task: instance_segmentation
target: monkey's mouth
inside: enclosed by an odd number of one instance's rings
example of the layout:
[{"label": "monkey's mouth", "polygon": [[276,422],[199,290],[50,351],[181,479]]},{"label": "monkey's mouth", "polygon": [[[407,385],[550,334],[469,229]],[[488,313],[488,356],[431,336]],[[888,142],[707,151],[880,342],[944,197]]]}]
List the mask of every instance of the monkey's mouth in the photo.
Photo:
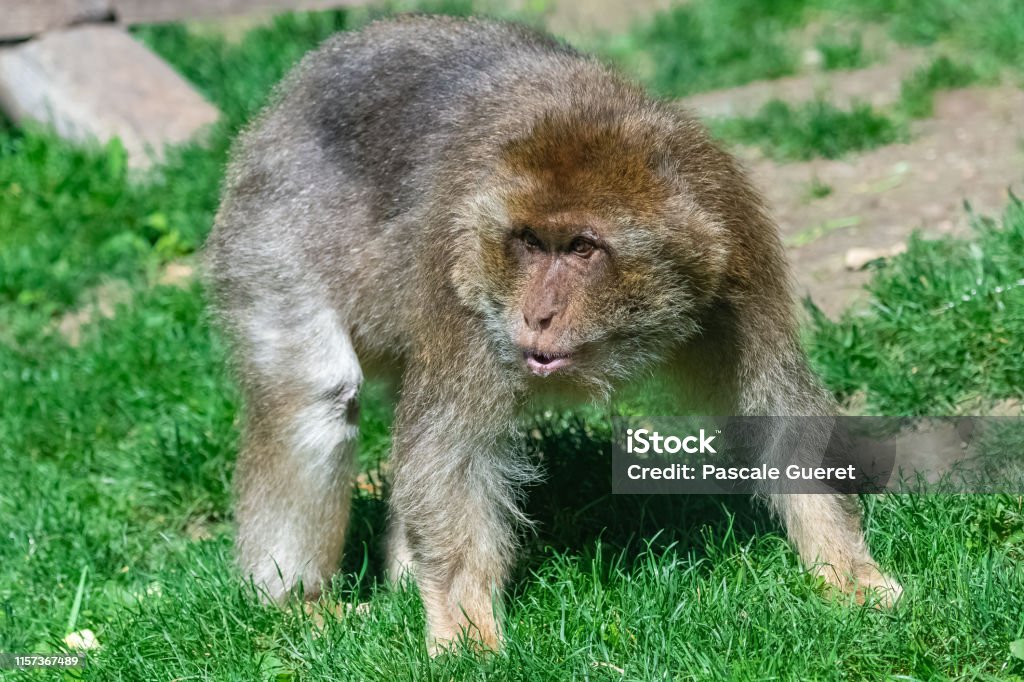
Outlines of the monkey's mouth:
[{"label": "monkey's mouth", "polygon": [[572,358],[570,354],[566,353],[544,353],[537,351],[525,351],[524,355],[527,366],[532,373],[538,376],[546,376],[554,372],[572,365]]}]

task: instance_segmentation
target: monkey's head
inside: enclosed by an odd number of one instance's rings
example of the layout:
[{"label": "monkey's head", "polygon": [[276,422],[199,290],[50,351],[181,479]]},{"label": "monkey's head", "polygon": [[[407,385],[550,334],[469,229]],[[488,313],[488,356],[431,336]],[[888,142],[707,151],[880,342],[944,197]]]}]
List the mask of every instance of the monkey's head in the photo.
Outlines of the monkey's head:
[{"label": "monkey's head", "polygon": [[643,120],[544,115],[527,132],[503,144],[497,167],[470,201],[464,215],[464,241],[453,273],[461,300],[481,313],[491,338],[505,359],[528,377],[559,377],[604,389],[642,370],[672,346],[699,331],[701,310],[711,300],[724,268],[727,249],[721,226],[701,207],[680,170],[679,148],[670,125]]}]

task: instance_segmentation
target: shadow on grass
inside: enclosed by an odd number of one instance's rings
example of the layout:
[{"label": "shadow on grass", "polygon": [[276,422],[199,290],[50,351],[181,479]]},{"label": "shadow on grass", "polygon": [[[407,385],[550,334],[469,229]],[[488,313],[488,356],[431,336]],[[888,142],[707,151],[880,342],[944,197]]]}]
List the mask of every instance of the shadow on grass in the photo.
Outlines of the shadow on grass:
[{"label": "shadow on grass", "polygon": [[[649,548],[661,550],[673,544],[675,552],[696,559],[706,556],[710,544],[718,548],[743,547],[752,537],[765,532],[781,532],[780,526],[771,518],[765,507],[747,496],[612,495],[610,438],[588,419],[572,416],[558,418],[557,423],[541,423],[531,428],[530,453],[540,464],[545,478],[527,490],[526,515],[536,523],[532,529],[523,529],[521,548],[511,581],[514,592],[554,553],[575,555],[589,561],[599,557],[605,564],[615,561],[619,566],[628,567]],[[361,597],[368,597],[373,583],[385,581],[384,569],[387,511],[385,499],[362,495],[355,498],[341,574],[360,577],[355,583]]]},{"label": "shadow on grass", "polygon": [[614,561],[627,568],[649,548],[662,549],[672,545],[679,554],[696,558],[704,557],[711,541],[717,546],[742,546],[753,536],[778,527],[765,508],[748,496],[612,495],[611,439],[604,424],[594,429],[591,420],[570,416],[553,425],[542,425],[534,431],[537,455],[541,460],[546,479],[530,489],[526,509],[528,516],[536,521],[536,528],[525,535],[523,552],[518,563],[514,582],[521,582],[553,552],[568,552],[590,560],[600,557],[604,563]]}]

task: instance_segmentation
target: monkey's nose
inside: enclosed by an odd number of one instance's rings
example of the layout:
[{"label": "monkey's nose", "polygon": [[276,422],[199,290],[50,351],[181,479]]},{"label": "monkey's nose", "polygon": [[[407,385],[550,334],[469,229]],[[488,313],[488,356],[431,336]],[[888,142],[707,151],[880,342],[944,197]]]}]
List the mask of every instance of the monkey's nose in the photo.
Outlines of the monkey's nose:
[{"label": "monkey's nose", "polygon": [[551,311],[543,314],[535,315],[524,313],[524,321],[527,327],[532,331],[539,332],[547,330],[550,326],[552,321],[555,316],[555,312]]}]

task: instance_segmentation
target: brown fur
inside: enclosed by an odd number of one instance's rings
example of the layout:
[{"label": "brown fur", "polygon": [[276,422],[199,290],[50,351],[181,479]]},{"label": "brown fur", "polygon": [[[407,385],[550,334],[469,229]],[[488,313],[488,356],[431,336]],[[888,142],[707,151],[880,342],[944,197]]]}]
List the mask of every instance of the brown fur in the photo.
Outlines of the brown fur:
[{"label": "brown fur", "polygon": [[[765,415],[833,414],[834,406],[807,368],[790,307],[786,262],[776,228],[741,170],[689,115],[649,98],[605,67],[525,28],[490,22],[413,18],[373,24],[360,32],[340,35],[303,61],[236,147],[209,251],[211,283],[224,324],[235,339],[249,414],[237,477],[240,564],[276,600],[300,583],[314,596],[335,569],[341,550],[354,457],[356,396],[364,371],[401,380],[394,430],[391,549],[393,574],[414,576],[426,606],[431,646],[441,648],[464,632],[491,649],[500,643],[500,592],[513,560],[522,484],[534,475],[521,453],[519,419],[536,398],[571,395],[601,401],[634,377],[656,372],[677,378],[679,410]],[[900,587],[879,571],[863,542],[856,501],[824,495],[787,497],[763,490],[804,561],[842,589],[881,588],[894,600]]]}]

